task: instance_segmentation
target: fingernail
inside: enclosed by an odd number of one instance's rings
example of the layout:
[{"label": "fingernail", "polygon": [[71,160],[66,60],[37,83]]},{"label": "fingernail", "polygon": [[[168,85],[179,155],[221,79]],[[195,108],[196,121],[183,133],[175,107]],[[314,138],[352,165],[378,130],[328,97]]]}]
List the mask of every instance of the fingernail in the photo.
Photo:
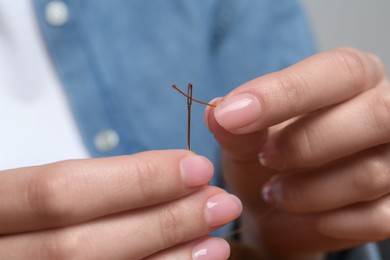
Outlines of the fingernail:
[{"label": "fingernail", "polygon": [[206,220],[209,226],[212,227],[220,226],[226,224],[231,221],[237,218],[241,214],[242,210],[242,204],[240,200],[235,196],[230,194],[225,193],[223,194],[216,195],[208,199],[206,206],[205,214]]},{"label": "fingernail", "polygon": [[271,178],[271,180],[264,185],[262,189],[262,196],[264,201],[269,204],[273,205],[279,208],[282,202],[282,186],[281,182],[278,177],[279,176],[274,176],[276,177]]},{"label": "fingernail", "polygon": [[261,105],[257,98],[252,95],[247,93],[243,93],[232,96],[225,99],[219,104],[217,106],[215,110],[215,117],[218,123],[223,127],[228,130],[234,130],[242,128],[249,125],[254,122],[260,117],[261,113]]},{"label": "fingernail", "polygon": [[192,255],[193,260],[199,259],[204,260],[228,259],[230,255],[230,247],[228,243],[223,239],[219,238],[211,237],[194,247]]},{"label": "fingernail", "polygon": [[191,155],[182,159],[180,163],[180,171],[182,179],[185,185],[189,187],[194,187],[207,184],[212,178],[214,169],[212,163],[205,157],[197,155]]},{"label": "fingernail", "polygon": [[266,166],[267,162],[267,160],[264,152],[260,152],[258,156],[260,164],[264,166]]},{"label": "fingernail", "polygon": [[269,182],[265,184],[262,189],[262,194],[263,200],[269,204],[273,204],[272,187],[271,183]]},{"label": "fingernail", "polygon": [[283,158],[278,151],[275,144],[271,141],[272,142],[267,142],[263,147],[261,152],[260,152],[258,156],[260,164],[268,168],[274,169],[277,170],[282,170],[286,168],[286,163]]}]

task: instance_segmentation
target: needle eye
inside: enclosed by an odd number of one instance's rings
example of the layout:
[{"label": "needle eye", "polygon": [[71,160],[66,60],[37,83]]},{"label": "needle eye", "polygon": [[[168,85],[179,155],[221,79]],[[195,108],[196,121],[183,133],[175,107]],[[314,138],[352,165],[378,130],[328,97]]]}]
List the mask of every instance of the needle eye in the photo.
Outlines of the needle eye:
[{"label": "needle eye", "polygon": [[211,104],[201,101],[197,100],[192,97],[192,85],[190,82],[188,85],[187,94],[186,94],[182,91],[175,85],[173,85],[171,86],[181,94],[186,97],[187,97],[187,150],[190,150],[190,143],[191,125],[191,109],[192,101],[205,105],[213,107],[215,107],[215,105]]}]

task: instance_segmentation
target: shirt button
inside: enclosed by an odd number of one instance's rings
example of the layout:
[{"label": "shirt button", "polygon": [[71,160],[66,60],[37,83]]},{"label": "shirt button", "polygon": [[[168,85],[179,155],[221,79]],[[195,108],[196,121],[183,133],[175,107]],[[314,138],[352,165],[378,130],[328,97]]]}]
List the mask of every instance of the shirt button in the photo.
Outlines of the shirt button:
[{"label": "shirt button", "polygon": [[106,152],[118,146],[119,142],[119,137],[117,133],[117,132],[112,129],[107,129],[102,131],[95,135],[94,142],[95,147],[97,150],[102,152]]},{"label": "shirt button", "polygon": [[48,23],[53,26],[59,26],[63,25],[68,21],[69,17],[69,12],[67,4],[61,1],[55,0],[48,3],[45,8],[45,18]]}]

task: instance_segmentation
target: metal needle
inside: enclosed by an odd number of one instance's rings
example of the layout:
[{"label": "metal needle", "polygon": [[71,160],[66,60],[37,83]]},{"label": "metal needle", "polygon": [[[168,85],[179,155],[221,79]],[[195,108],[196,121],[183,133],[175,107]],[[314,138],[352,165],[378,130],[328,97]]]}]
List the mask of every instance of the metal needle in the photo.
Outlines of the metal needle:
[{"label": "metal needle", "polygon": [[187,150],[190,150],[190,143],[191,125],[191,114],[192,96],[192,84],[190,83],[188,84],[187,97]]},{"label": "metal needle", "polygon": [[187,150],[190,150],[190,143],[191,123],[191,109],[192,101],[205,105],[212,107],[216,107],[216,105],[204,102],[193,98],[192,95],[192,85],[190,82],[188,85],[187,95],[182,91],[175,85],[173,83],[172,88],[173,88],[181,94],[186,97],[187,97],[187,105],[188,109],[187,118]]}]

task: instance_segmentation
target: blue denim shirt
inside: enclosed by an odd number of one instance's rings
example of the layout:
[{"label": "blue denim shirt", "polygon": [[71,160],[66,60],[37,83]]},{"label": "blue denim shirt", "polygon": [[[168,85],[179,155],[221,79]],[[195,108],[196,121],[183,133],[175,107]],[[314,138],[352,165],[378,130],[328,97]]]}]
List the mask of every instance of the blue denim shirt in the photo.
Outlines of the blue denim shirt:
[{"label": "blue denim shirt", "polygon": [[[185,148],[186,136],[186,99],[170,88],[173,83],[185,88],[190,81],[194,86],[193,95],[198,99],[207,100],[224,95],[239,84],[264,74],[284,68],[313,53],[314,46],[307,23],[300,7],[295,0],[274,1],[270,0],[173,0],[158,1],[114,0],[107,1],[85,0],[64,0],[69,10],[69,20],[61,26],[51,26],[45,19],[45,10],[48,0],[35,0],[36,13],[47,47],[68,99],[84,142],[91,156],[97,157],[136,153],[143,150]],[[202,117],[203,107],[194,105],[192,119],[192,150],[206,156],[216,163],[218,159],[218,147],[204,125]],[[115,130],[119,137],[119,144],[111,150],[101,151],[94,146],[94,135],[106,129]],[[218,185],[219,181],[215,179],[212,183]]]}]

